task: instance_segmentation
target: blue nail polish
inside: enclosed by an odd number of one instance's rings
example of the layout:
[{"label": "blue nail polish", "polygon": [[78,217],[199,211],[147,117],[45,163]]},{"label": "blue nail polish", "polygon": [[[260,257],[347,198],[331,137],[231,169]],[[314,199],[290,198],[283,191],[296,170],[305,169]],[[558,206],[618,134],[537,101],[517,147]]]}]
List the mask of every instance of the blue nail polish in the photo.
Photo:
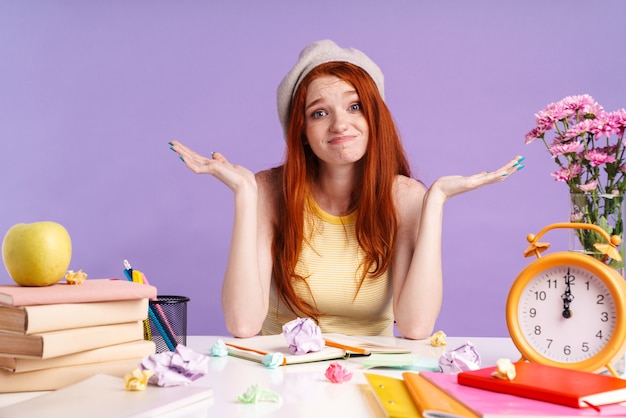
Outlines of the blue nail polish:
[{"label": "blue nail polish", "polygon": [[521,163],[517,162],[513,164],[512,167],[516,167],[520,165],[520,164]]},{"label": "blue nail polish", "polygon": [[524,168],[526,166],[520,165],[521,166],[517,167],[517,171],[518,171]]},{"label": "blue nail polish", "polygon": [[505,173],[501,175],[504,177],[507,177],[508,175],[509,174]]},{"label": "blue nail polish", "polygon": [[172,147],[168,148],[172,151],[176,152]]},{"label": "blue nail polish", "polygon": [[186,162],[185,161],[182,156],[179,156],[179,157],[182,162]]},{"label": "blue nail polish", "polygon": [[173,146],[173,143],[171,141],[167,143],[170,144],[168,145]]},{"label": "blue nail polish", "polygon": [[519,163],[520,163],[525,160],[525,157],[521,157],[516,161]]}]

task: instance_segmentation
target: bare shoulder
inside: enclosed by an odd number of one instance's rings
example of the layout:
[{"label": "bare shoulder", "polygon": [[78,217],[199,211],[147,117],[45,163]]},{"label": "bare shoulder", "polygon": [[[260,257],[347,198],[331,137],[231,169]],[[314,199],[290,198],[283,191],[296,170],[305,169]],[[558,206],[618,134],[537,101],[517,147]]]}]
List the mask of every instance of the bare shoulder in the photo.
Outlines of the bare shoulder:
[{"label": "bare shoulder", "polygon": [[421,210],[422,202],[427,189],[423,183],[415,179],[404,176],[397,175],[394,184],[394,203],[398,212],[401,217],[406,211],[414,213],[419,213]]},{"label": "bare shoulder", "polygon": [[281,172],[282,169],[279,167],[258,172],[255,174],[257,183],[259,200],[259,207],[269,218],[274,219],[276,215],[278,201],[282,187],[281,186],[282,179]]},{"label": "bare shoulder", "polygon": [[256,179],[259,190],[265,193],[275,193],[280,190],[281,174],[281,170],[282,169],[278,168],[271,169],[260,171],[255,174]]}]

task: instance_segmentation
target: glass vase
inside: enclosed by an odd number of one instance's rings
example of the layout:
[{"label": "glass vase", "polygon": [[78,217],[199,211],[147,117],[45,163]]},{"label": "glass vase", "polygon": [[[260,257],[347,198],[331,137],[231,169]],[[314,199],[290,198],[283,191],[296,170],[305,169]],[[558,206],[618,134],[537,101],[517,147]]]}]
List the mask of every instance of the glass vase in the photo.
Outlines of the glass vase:
[{"label": "glass vase", "polygon": [[[624,195],[604,194],[582,192],[580,193],[570,193],[570,222],[582,222],[597,225],[607,232],[610,236],[617,235],[623,239],[624,223]],[[604,256],[594,246],[595,242],[606,243],[605,239],[595,231],[582,229],[571,229],[569,239],[569,247],[571,251],[582,252],[603,261]],[[610,260],[609,265],[619,271],[624,277],[624,270],[625,248],[624,244],[620,244],[618,248],[622,257],[622,261]]]},{"label": "glass vase", "polygon": [[[570,193],[570,222],[583,222],[597,225],[607,232],[610,236],[617,235],[624,239],[624,195],[602,194],[601,193]],[[582,252],[603,261],[604,256],[592,245],[597,242],[607,243],[605,239],[595,231],[580,229],[570,229],[569,244],[570,250]],[[625,252],[626,247],[623,243],[618,246],[623,261],[610,260],[609,265],[618,271],[622,277],[626,277],[624,268]],[[626,378],[626,354],[622,354],[614,360],[613,366],[622,378]]]}]

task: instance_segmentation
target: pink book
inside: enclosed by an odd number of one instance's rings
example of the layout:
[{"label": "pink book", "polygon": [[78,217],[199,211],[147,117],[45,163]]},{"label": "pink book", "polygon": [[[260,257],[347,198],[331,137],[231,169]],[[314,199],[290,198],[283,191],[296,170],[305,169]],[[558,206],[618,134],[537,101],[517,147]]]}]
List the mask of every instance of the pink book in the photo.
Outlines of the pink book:
[{"label": "pink book", "polygon": [[11,284],[0,285],[0,303],[12,306],[26,306],[68,303],[78,303],[153,298],[157,297],[157,290],[154,286],[136,283],[119,279],[88,279],[80,285],[71,285],[64,282],[60,282],[47,287],[28,287]]},{"label": "pink book", "polygon": [[[599,412],[592,408],[575,408],[502,393],[485,390],[458,384],[456,375],[424,371],[419,374],[433,384],[466,406],[479,416],[485,418],[510,417],[524,418],[553,416],[560,417],[579,417],[583,416],[608,417],[626,417],[626,405],[620,404],[601,406]],[[558,381],[554,383],[555,387],[559,385]]]}]

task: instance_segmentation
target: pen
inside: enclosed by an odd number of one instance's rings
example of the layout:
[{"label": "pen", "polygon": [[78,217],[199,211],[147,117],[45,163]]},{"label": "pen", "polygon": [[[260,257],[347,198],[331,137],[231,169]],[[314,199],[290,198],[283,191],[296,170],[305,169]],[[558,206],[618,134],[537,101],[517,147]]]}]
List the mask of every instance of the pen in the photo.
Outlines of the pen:
[{"label": "pen", "polygon": [[132,279],[133,275],[133,271],[131,266],[128,260],[124,259],[123,262],[124,268],[124,272],[127,278],[131,281],[133,281]]},{"label": "pen", "polygon": [[[175,336],[168,333],[166,331],[163,327],[161,322],[155,313],[150,305],[148,307],[148,313],[149,317],[158,330],[164,341],[168,347],[170,351],[174,351],[175,347],[174,343],[176,342]],[[132,269],[128,260],[123,260],[124,268],[124,274],[128,281],[134,282],[133,281]]]}]

